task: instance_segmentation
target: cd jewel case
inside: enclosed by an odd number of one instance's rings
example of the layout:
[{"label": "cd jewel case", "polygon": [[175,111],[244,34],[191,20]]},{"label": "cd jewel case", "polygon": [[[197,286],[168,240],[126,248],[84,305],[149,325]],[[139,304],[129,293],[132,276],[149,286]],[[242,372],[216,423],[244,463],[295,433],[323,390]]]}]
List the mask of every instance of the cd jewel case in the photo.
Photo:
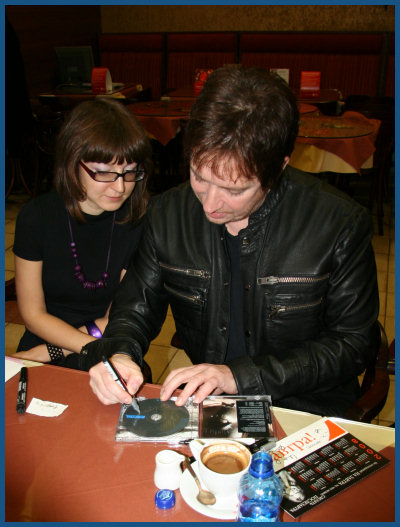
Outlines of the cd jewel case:
[{"label": "cd jewel case", "polygon": [[136,398],[139,411],[131,405],[122,404],[120,411],[115,437],[116,441],[134,442],[139,441],[161,441],[171,443],[178,443],[196,438],[222,438],[239,439],[252,438],[256,439],[268,438],[273,442],[277,440],[275,422],[271,409],[271,399],[269,395],[246,396],[230,396],[222,395],[220,396],[209,396],[200,404],[194,403],[191,396],[184,406],[175,406],[176,397],[163,401],[156,399],[141,397]]}]

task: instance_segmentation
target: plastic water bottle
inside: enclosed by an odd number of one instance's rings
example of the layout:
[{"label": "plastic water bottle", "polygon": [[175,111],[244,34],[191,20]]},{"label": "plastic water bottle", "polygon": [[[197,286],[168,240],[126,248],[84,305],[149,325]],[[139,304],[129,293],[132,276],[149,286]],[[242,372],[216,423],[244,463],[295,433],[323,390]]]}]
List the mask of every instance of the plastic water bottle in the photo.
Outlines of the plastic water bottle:
[{"label": "plastic water bottle", "polygon": [[279,521],[279,509],[283,494],[283,486],[280,479],[274,472],[272,458],[267,452],[262,451],[254,454],[248,472],[243,475],[239,483],[238,492],[238,499],[239,503],[237,521],[244,522],[275,522]]}]

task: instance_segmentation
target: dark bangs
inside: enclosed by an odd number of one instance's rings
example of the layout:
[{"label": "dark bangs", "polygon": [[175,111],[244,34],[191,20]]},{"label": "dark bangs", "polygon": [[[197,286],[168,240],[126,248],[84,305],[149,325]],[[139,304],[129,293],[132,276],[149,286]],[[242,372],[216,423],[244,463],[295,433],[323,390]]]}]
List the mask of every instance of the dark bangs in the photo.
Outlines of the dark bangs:
[{"label": "dark bangs", "polygon": [[81,158],[85,161],[108,163],[114,161],[118,164],[135,162],[139,163],[145,161],[151,157],[151,150],[149,142],[141,126],[136,120],[124,118],[123,114],[118,116],[118,120],[114,114],[109,115],[105,112],[104,119],[100,119],[96,128],[90,127],[89,134],[85,136],[84,129],[81,135],[82,145]]}]

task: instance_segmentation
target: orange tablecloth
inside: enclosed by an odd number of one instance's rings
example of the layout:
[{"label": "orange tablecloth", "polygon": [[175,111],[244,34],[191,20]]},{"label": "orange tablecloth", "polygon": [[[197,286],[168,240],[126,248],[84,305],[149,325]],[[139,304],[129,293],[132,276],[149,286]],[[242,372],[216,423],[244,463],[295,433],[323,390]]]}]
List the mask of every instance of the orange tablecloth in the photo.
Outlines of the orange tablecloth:
[{"label": "orange tablecloth", "polygon": [[299,113],[302,115],[305,114],[315,113],[313,112],[318,112],[318,108],[317,107],[313,105],[300,102],[298,104]]},{"label": "orange tablecloth", "polygon": [[[319,117],[321,124],[321,137],[304,137],[298,136],[296,140],[296,145],[311,145],[323,151],[331,153],[344,161],[347,165],[350,165],[350,170],[341,170],[339,166],[332,165],[332,172],[360,172],[361,167],[365,166],[366,161],[370,159],[375,150],[375,142],[381,121],[374,119],[369,119],[357,112],[349,111],[343,114],[341,118],[334,118],[322,116]],[[371,127],[371,133],[367,135],[363,135],[354,137],[324,137],[322,134],[326,134],[328,129],[322,125],[332,119],[350,121],[358,123],[363,127],[367,125]],[[320,172],[322,162],[317,152],[313,152],[313,150],[303,148],[296,152],[296,147],[291,157],[290,165],[303,170],[314,172]],[[353,132],[349,130],[349,136]],[[324,172],[327,168],[324,164]],[[315,162],[313,165],[313,156]]]},{"label": "orange tablecloth", "polygon": [[[133,112],[151,138],[158,140],[164,147],[170,140],[174,138],[189,117],[190,109],[196,97],[187,95],[188,96],[181,95],[181,99],[175,96],[167,100],[134,103],[126,106],[128,109]],[[317,111],[316,107],[309,104],[299,103],[299,110],[301,114],[311,113]],[[187,89],[176,90],[176,93],[186,93]]]},{"label": "orange tablecloth", "polygon": [[[349,111],[344,113],[342,117],[330,117],[322,116],[311,118],[321,124],[321,135],[330,130],[323,125],[332,120],[341,121],[339,120],[351,121],[364,127],[369,126],[372,132],[368,135],[349,137],[297,137],[295,149],[291,157],[290,165],[305,171],[317,173],[325,171],[348,173],[360,172],[361,168],[367,168],[372,166],[372,156],[375,150],[375,142],[380,124],[380,120],[368,119],[358,112]],[[181,130],[188,118],[195,97],[187,97],[185,98],[170,98],[170,100],[143,102],[131,104],[127,106],[142,124],[149,136],[155,139],[165,146]],[[299,102],[299,111],[304,120],[318,110],[315,106],[301,102]],[[182,89],[175,92],[184,94],[186,90]],[[350,129],[349,136],[353,133]]]},{"label": "orange tablecloth", "polygon": [[134,113],[137,118],[142,124],[149,136],[157,140],[165,146],[170,140],[174,138],[185,122],[188,119],[193,100],[189,99],[183,99],[181,100],[162,101],[140,102],[127,105],[127,108]]},{"label": "orange tablecloth", "polygon": [[[49,365],[28,369],[27,405],[34,398],[69,405],[59,417],[42,417],[26,413],[20,416],[16,411],[18,376],[13,377],[5,383],[5,522],[56,522],[215,522],[219,520],[200,514],[187,505],[177,489],[175,508],[165,511],[157,509],[154,503],[156,489],[153,479],[156,452],[166,447],[166,443],[117,443],[114,438],[119,412],[119,405],[103,406],[90,389],[88,373]],[[379,471],[301,517],[300,521],[394,521],[394,448],[387,448],[382,452],[393,461]],[[146,384],[140,393],[148,397],[159,397],[160,386]],[[282,514],[282,521],[293,521],[287,514]],[[189,447],[179,447],[184,453],[189,453]],[[283,435],[279,426],[278,435]]]}]

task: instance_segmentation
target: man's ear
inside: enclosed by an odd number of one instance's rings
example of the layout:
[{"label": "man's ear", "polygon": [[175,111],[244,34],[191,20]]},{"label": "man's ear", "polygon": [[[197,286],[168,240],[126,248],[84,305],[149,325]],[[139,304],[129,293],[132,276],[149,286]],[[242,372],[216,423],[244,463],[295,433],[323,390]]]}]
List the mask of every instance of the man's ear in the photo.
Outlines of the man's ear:
[{"label": "man's ear", "polygon": [[290,158],[289,156],[285,156],[284,161],[282,167],[282,172],[283,172],[289,162]]}]

